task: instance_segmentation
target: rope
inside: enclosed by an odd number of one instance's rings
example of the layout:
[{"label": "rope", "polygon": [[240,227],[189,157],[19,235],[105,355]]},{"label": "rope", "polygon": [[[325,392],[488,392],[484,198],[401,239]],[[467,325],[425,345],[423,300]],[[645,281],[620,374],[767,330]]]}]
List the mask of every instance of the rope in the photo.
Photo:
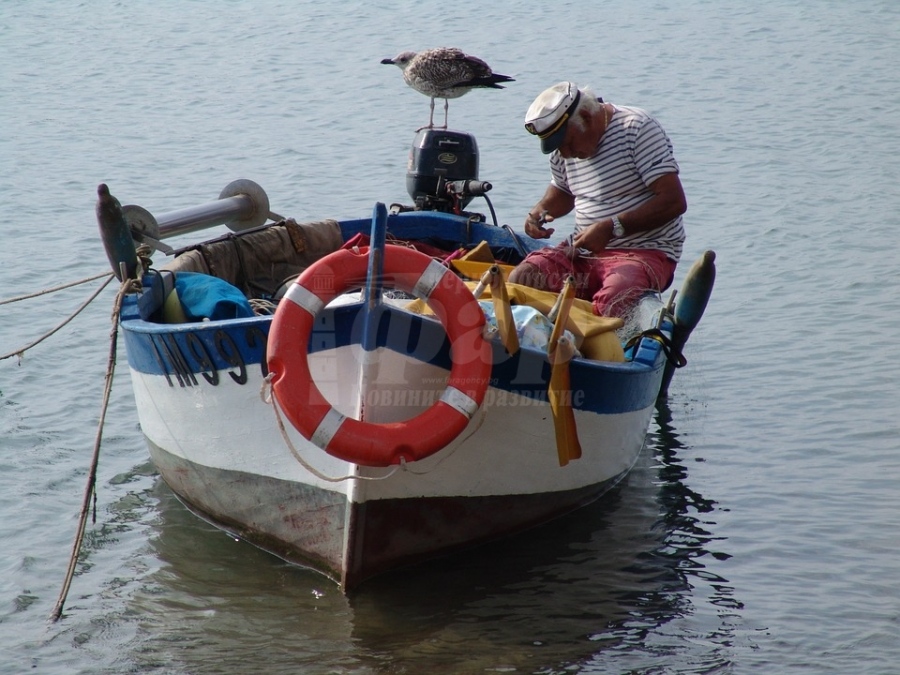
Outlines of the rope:
[{"label": "rope", "polygon": [[0,301],[0,306],[23,300],[29,299],[61,290],[92,281],[111,275],[111,272],[105,272],[87,278],[46,289],[33,293],[7,299]]},{"label": "rope", "polygon": [[434,471],[452,456],[454,455],[463,442],[476,433],[481,427],[486,417],[486,412],[483,404],[478,410],[475,417],[472,418],[477,422],[471,430],[463,436],[462,434],[454,441],[450,450],[443,449],[440,454],[431,457],[437,457],[437,461],[431,467],[421,470],[415,470],[412,466],[408,465],[404,467],[405,471],[416,476],[424,476]]},{"label": "rope", "polygon": [[[0,360],[4,360],[13,356],[18,356],[21,360],[23,353],[51,336],[70,322],[90,304],[100,293],[115,277],[111,274],[103,274],[91,279],[101,278],[104,276],[108,276],[107,280],[72,314],[55,327],[42,336],[21,348],[0,356]],[[33,295],[20,298],[15,298],[10,301],[27,297],[36,297]],[[75,285],[78,283],[83,283],[85,280],[68,285]],[[52,289],[44,292],[50,292],[57,289]],[[61,288],[68,287],[63,285]]]},{"label": "rope", "polygon": [[445,461],[456,452],[462,441],[473,435],[482,426],[484,419],[484,406],[480,407],[476,425],[463,437],[458,437],[458,441],[450,451],[442,455],[435,465],[420,471],[414,470],[401,456],[401,463],[393,468],[390,472],[383,476],[358,476],[351,475],[334,478],[322,474],[304,460],[290,440],[288,436],[280,414],[278,403],[271,390],[271,380],[273,376],[270,372],[264,380],[260,394],[264,403],[274,405],[276,420],[285,443],[297,461],[311,473],[325,481],[332,482],[339,482],[353,478],[361,480],[383,480],[390,477],[399,469],[414,475],[423,476],[435,470]]},{"label": "rope", "polygon": [[270,315],[274,314],[277,308],[277,304],[269,300],[257,298],[250,298],[249,303],[254,312],[255,315]]},{"label": "rope", "polygon": [[275,412],[276,421],[284,441],[294,458],[309,472],[323,481],[336,483],[351,479],[364,480],[383,480],[389,478],[401,468],[406,469],[406,462],[401,457],[401,463],[395,466],[386,474],[382,476],[371,476],[349,475],[338,477],[328,476],[320,472],[305,461],[291,441],[284,425],[277,400],[272,391],[271,382],[273,374],[269,373],[264,380],[259,394],[263,402],[272,405]]},{"label": "rope", "polygon": [[641,339],[646,338],[651,339],[659,343],[668,361],[676,368],[682,368],[688,363],[682,352],[676,350],[670,339],[663,333],[659,329],[653,328],[644,331],[634,337],[626,343],[625,348],[626,351],[639,343]]},{"label": "rope", "polygon": [[[115,369],[119,317],[124,296],[136,288],[138,281],[126,279],[122,284],[116,296],[111,320],[110,345],[102,405],[88,478],[84,493],[78,526],[63,587],[56,605],[50,618],[54,622],[60,619],[74,573],[84,535],[88,513],[91,511],[91,502],[93,498],[93,523],[96,523],[96,476],[102,435]],[[110,282],[107,280],[103,287]]]}]

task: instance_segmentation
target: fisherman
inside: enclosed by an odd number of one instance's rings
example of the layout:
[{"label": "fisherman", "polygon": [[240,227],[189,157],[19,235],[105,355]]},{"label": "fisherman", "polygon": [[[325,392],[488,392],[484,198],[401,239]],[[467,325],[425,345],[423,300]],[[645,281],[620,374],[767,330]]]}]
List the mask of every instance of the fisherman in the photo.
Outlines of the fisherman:
[{"label": "fisherman", "polygon": [[663,291],[672,283],[675,268],[681,254],[685,235],[681,217],[687,206],[670,140],[657,120],[642,109],[603,102],[587,88],[578,88],[573,82],[560,82],[541,93],[528,108],[524,127],[540,139],[541,149],[549,158],[552,179],[544,195],[527,215],[523,231],[534,239],[546,239],[555,231],[545,225],[575,209],[575,232],[563,243],[533,252],[511,272],[509,281],[558,293],[569,274],[575,277],[576,297],[591,301],[596,315],[624,316],[646,290]]}]

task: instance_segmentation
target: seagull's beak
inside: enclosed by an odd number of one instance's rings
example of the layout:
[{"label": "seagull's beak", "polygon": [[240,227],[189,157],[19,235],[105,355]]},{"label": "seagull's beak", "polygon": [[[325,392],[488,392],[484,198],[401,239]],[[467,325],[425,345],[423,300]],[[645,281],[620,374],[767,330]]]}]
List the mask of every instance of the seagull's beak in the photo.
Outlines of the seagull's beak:
[{"label": "seagull's beak", "polygon": [[380,63],[383,64],[387,64],[394,65],[394,60],[390,58],[384,58],[386,59],[382,59]]}]

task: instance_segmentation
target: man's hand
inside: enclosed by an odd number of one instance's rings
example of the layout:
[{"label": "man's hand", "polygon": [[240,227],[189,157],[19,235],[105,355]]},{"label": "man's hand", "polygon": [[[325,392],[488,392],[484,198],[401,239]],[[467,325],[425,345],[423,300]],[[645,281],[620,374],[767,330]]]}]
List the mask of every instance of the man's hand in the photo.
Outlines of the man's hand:
[{"label": "man's hand", "polygon": [[612,229],[613,225],[611,219],[599,220],[582,229],[574,238],[573,244],[576,248],[583,248],[595,252],[599,252],[605,249],[612,237]]},{"label": "man's hand", "polygon": [[525,233],[532,238],[537,239],[544,239],[548,238],[555,232],[555,228],[546,228],[545,224],[553,221],[553,217],[547,211],[543,211],[538,215],[530,211],[526,218],[524,228]]}]

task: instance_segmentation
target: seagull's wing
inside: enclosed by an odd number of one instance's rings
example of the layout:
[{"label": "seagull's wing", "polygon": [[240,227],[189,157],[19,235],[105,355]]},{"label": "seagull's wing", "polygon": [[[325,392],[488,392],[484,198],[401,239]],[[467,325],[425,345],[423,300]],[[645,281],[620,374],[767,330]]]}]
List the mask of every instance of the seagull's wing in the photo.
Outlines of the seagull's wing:
[{"label": "seagull's wing", "polygon": [[471,82],[490,75],[492,69],[482,60],[468,55],[456,48],[436,48],[419,53],[409,67],[410,77],[419,80],[427,80],[432,87],[439,89],[448,89],[459,86],[465,86]]}]

